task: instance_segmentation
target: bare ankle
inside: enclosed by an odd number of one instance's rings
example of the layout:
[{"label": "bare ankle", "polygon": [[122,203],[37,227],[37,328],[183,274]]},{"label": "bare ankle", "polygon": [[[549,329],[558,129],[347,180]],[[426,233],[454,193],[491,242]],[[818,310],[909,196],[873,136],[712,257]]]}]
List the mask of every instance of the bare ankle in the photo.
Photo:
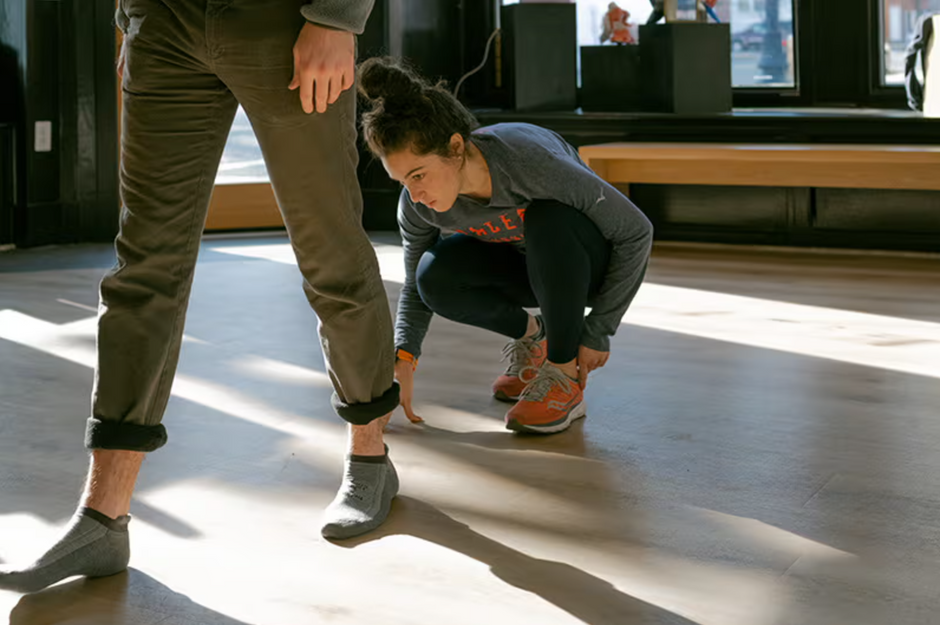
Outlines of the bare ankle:
[{"label": "bare ankle", "polygon": [[367,425],[362,426],[354,425],[350,425],[349,436],[349,449],[351,454],[372,456],[383,455],[385,451],[383,430],[390,414],[376,420]]},{"label": "bare ankle", "polygon": [[91,508],[113,519],[128,514],[135,485],[145,454],[141,452],[118,450],[93,450],[90,469],[81,505]]},{"label": "bare ankle", "polygon": [[561,364],[555,363],[550,363],[555,367],[560,370],[564,373],[570,378],[574,380],[578,380],[578,372],[577,361],[576,359],[566,363]]}]

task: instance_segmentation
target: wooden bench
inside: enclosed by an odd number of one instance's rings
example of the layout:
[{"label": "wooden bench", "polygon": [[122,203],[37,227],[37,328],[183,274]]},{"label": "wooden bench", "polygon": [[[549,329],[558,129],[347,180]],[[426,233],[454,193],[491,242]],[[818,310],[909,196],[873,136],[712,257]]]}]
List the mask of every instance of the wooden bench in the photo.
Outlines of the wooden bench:
[{"label": "wooden bench", "polygon": [[[858,145],[722,144],[704,143],[613,143],[584,146],[579,151],[582,159],[606,181],[620,185],[647,183],[658,184],[883,189],[940,190],[940,147],[924,146]],[[208,230],[245,229],[283,226],[271,187],[266,185],[219,185],[214,190],[207,223]]]},{"label": "wooden bench", "polygon": [[611,143],[585,146],[579,149],[581,157],[600,177],[613,184],[664,184],[878,189],[917,190],[940,190],[940,147],[895,145],[729,144],[701,143]]}]

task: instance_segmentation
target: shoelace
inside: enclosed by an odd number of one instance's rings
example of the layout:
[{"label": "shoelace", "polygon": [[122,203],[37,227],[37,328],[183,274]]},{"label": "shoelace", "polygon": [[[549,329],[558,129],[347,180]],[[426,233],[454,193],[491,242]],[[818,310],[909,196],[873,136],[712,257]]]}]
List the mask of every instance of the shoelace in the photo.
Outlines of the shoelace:
[{"label": "shoelace", "polygon": [[571,379],[556,367],[547,363],[537,369],[534,367],[527,367],[524,369],[532,369],[536,371],[535,377],[526,386],[521,395],[520,399],[530,401],[542,401],[554,386],[559,386],[563,388],[573,383]]},{"label": "shoelace", "polygon": [[531,368],[526,365],[536,345],[535,341],[531,339],[518,339],[510,342],[504,346],[502,353],[503,354],[502,361],[509,359],[510,363],[505,375],[517,376],[521,376],[522,371],[526,368]]}]

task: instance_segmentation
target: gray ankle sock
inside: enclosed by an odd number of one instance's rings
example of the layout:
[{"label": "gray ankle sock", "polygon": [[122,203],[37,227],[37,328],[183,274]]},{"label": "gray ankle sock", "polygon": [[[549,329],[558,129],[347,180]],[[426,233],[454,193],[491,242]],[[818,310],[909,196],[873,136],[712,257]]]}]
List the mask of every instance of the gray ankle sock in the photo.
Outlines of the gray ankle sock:
[{"label": "gray ankle sock", "polygon": [[358,461],[353,457],[347,459],[344,480],[334,501],[329,505],[324,514],[321,532],[324,537],[331,539],[347,539],[366,533],[378,527],[388,516],[392,499],[397,495],[399,487],[398,476],[390,459],[386,455],[384,461]]},{"label": "gray ankle sock", "polygon": [[114,520],[90,508],[80,508],[74,515],[61,539],[48,551],[33,563],[23,568],[14,570],[0,567],[0,589],[26,593],[36,592],[68,577],[76,576],[101,577],[116,574],[126,569],[129,559],[129,540],[127,527],[130,517],[125,515]]}]

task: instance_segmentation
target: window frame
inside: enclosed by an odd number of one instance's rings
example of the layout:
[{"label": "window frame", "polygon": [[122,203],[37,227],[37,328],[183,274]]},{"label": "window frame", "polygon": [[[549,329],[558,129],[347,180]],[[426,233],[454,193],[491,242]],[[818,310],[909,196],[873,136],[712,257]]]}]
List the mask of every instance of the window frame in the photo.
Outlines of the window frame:
[{"label": "window frame", "polygon": [[733,105],[738,108],[779,108],[807,106],[811,100],[810,87],[803,79],[803,71],[804,60],[811,51],[811,38],[805,35],[813,30],[802,8],[803,0],[792,0],[793,28],[795,47],[793,62],[794,87],[765,87],[753,86],[733,88]]},{"label": "window frame", "polygon": [[[735,106],[796,106],[800,104],[786,104],[802,101],[801,86],[801,54],[802,38],[801,15],[799,9],[800,0],[790,0],[792,5],[792,14],[793,36],[796,48],[793,57],[793,64],[794,86],[788,87],[772,86],[768,87],[756,86],[738,86],[733,88]],[[736,0],[724,0],[728,2],[733,2]]]},{"label": "window frame", "polygon": [[[793,0],[793,23],[795,44],[794,67],[795,87],[765,87],[759,86],[737,87],[733,88],[733,107],[738,108],[864,108],[908,109],[904,86],[882,84],[881,44],[883,24],[881,0],[824,0]],[[483,11],[466,11],[477,15],[469,21],[478,32],[465,40],[466,58],[475,58],[495,24],[492,4],[484,3]],[[482,89],[475,95],[485,101],[495,97],[494,87],[481,85]],[[846,54],[834,54],[834,49],[847,49]]]},{"label": "window frame", "polygon": [[[796,48],[794,72],[796,87],[791,89],[734,88],[734,106],[741,108],[768,108],[849,106],[855,108],[874,108],[907,109],[907,101],[904,87],[900,85],[884,85],[883,80],[882,38],[883,34],[883,0],[865,0],[865,6],[858,7],[855,0],[827,0],[830,6],[841,5],[845,11],[834,11],[828,15],[819,15],[819,5],[812,0],[794,0],[794,33]],[[864,38],[865,53],[853,59],[827,54],[828,33],[837,28],[847,28],[855,38]],[[842,73],[860,76],[853,89],[839,97],[835,97],[816,85]],[[840,20],[828,19],[834,14],[840,14]]]},{"label": "window frame", "polygon": [[868,0],[869,17],[870,21],[869,30],[871,38],[869,59],[870,67],[870,80],[869,97],[873,103],[897,103],[906,109],[907,98],[904,85],[888,85],[884,83],[885,70],[883,54],[884,20],[884,8],[883,3],[887,0]]},{"label": "window frame", "polygon": [[906,108],[906,93],[903,85],[884,85],[884,70],[883,47],[884,21],[883,0],[867,0],[867,12],[868,22],[867,26],[868,40],[868,64],[867,73],[868,79],[867,90],[864,94],[868,106],[890,108]]}]

